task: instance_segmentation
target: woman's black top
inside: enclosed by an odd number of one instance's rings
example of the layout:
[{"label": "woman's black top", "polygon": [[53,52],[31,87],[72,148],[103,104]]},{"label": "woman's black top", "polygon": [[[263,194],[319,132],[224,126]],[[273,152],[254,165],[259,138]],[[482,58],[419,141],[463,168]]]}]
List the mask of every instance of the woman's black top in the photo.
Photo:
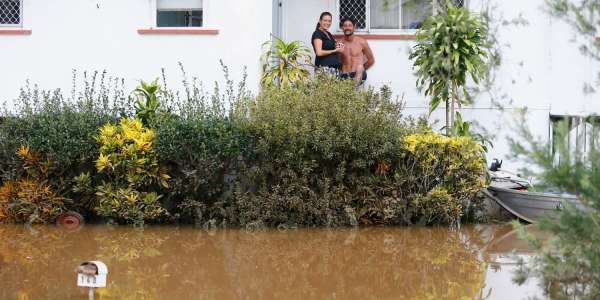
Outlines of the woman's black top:
[{"label": "woman's black top", "polygon": [[[316,50],[314,42],[315,39],[319,39],[322,40],[322,50],[336,50],[336,42],[333,36],[328,32],[324,32],[317,29],[312,36],[311,43],[316,54]],[[315,65],[318,67],[324,66],[339,69],[341,68],[341,62],[338,57],[336,52],[325,56],[320,56],[316,55]]]}]

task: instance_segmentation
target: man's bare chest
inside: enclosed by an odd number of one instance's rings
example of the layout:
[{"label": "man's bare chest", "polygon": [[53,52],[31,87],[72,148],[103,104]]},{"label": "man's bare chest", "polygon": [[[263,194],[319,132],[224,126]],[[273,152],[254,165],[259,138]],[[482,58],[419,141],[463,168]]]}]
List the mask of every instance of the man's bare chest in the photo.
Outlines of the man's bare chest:
[{"label": "man's bare chest", "polygon": [[363,55],[363,47],[358,43],[354,42],[352,43],[344,42],[344,55],[352,57],[362,57]]}]

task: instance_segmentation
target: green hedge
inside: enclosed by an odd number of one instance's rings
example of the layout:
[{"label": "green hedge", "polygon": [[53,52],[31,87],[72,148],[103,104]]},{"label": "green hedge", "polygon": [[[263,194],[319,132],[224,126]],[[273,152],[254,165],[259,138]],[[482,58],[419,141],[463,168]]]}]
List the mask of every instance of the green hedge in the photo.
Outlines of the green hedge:
[{"label": "green hedge", "polygon": [[[309,226],[335,226],[457,223],[471,208],[485,169],[483,154],[477,143],[465,138],[447,138],[434,134],[426,127],[402,116],[402,105],[387,88],[357,92],[351,82],[342,82],[328,78],[318,78],[292,88],[265,88],[254,98],[245,91],[243,82],[236,91],[231,80],[225,90],[216,89],[212,96],[202,95],[196,87],[185,86],[189,92],[183,100],[174,92],[162,90],[159,95],[162,106],[148,126],[157,134],[152,149],[170,177],[168,187],[160,187],[161,204],[167,213],[159,222],[181,222],[207,226],[284,227]],[[0,129],[0,172],[4,183],[20,179],[15,151],[24,145],[55,162],[51,186],[67,199],[67,209],[79,211],[91,219],[99,218],[96,214],[98,202],[93,192],[104,180],[95,168],[99,153],[97,137],[102,126],[134,115],[128,97],[122,92],[113,92],[121,97],[107,104],[106,97],[82,97],[65,101],[60,94],[45,94],[43,105],[30,105],[33,93],[23,93],[18,110],[5,114]],[[0,211],[10,203],[0,195]]]},{"label": "green hedge", "polygon": [[[80,211],[89,216],[88,210],[93,207],[94,203],[84,203],[89,199],[77,199],[72,192],[72,179],[81,173],[93,170],[94,162],[99,154],[99,147],[94,138],[99,132],[100,127],[109,122],[116,122],[128,108],[128,99],[123,97],[111,99],[113,104],[109,104],[107,87],[97,92],[89,93],[89,83],[82,93],[66,100],[60,91],[46,92],[28,86],[22,90],[15,104],[15,109],[11,111],[4,111],[0,120],[0,179],[4,182],[17,179],[23,171],[21,162],[15,152],[22,146],[27,146],[34,152],[42,155],[52,162],[52,167],[43,181],[48,181],[55,191],[70,199],[70,209]],[[113,88],[112,95],[118,95],[119,91]]]},{"label": "green hedge", "polygon": [[356,224],[360,218],[377,209],[372,204],[381,203],[386,194],[385,188],[390,187],[389,176],[376,176],[373,171],[377,163],[398,161],[401,137],[411,130],[411,126],[402,121],[400,103],[392,101],[390,91],[385,89],[378,93],[371,91],[357,93],[350,82],[339,83],[330,79],[322,79],[299,85],[294,89],[268,88],[248,104],[248,127],[256,141],[252,156],[245,160],[246,165],[241,177],[249,188],[239,187],[236,193],[236,203],[239,210],[239,221],[241,225],[255,224],[273,226],[331,226]]}]

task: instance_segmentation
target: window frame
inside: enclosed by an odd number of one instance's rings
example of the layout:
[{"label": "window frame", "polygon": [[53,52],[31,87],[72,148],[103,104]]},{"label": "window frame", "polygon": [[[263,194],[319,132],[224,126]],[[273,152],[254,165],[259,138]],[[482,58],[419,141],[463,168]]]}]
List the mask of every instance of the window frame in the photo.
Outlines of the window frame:
[{"label": "window frame", "polygon": [[[152,27],[162,29],[203,29],[207,28],[206,23],[207,17],[206,19],[207,4],[208,0],[201,0],[202,4],[202,26],[184,26],[174,27],[176,26],[170,27],[158,26],[158,0],[154,0],[156,1],[152,1],[153,5],[152,10]],[[183,8],[178,9],[169,9],[163,11],[188,11],[191,9]]]},{"label": "window frame", "polygon": [[[371,0],[365,0],[366,9],[365,10],[366,17],[365,20],[365,29],[356,29],[356,32],[360,34],[367,34],[371,33],[376,34],[408,33],[415,33],[418,29],[406,29],[400,28],[402,25],[402,0],[399,0],[399,7],[398,11],[399,19],[399,28],[395,29],[371,29]],[[337,32],[342,32],[341,28],[340,23],[342,16],[340,15],[341,3],[342,0],[336,0],[335,3],[336,8],[335,15],[338,21],[336,27],[337,25]],[[428,0],[432,2],[432,14],[435,13],[436,8],[438,0]],[[469,0],[463,0],[463,7],[468,8]]]},{"label": "window frame", "polygon": [[23,19],[24,5],[24,0],[17,0],[19,3],[19,19],[20,23],[18,24],[0,24],[0,28],[22,28],[24,23]]}]

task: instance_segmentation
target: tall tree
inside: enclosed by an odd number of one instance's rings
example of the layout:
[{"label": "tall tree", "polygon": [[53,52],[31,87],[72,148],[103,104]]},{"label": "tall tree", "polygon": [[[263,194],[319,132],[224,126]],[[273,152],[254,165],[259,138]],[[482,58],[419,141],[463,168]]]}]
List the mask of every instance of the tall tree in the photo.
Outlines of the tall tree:
[{"label": "tall tree", "polygon": [[472,14],[466,9],[457,7],[449,3],[434,16],[428,19],[417,32],[417,43],[412,50],[409,58],[414,60],[413,66],[416,70],[417,80],[417,87],[430,97],[429,108],[430,113],[439,107],[440,103],[446,103],[446,116],[445,125],[447,135],[451,134],[454,121],[455,107],[468,103],[468,95],[467,82],[469,77],[477,84],[485,74],[486,69],[485,62],[488,46],[486,37],[487,31],[485,24],[479,17]]}]

